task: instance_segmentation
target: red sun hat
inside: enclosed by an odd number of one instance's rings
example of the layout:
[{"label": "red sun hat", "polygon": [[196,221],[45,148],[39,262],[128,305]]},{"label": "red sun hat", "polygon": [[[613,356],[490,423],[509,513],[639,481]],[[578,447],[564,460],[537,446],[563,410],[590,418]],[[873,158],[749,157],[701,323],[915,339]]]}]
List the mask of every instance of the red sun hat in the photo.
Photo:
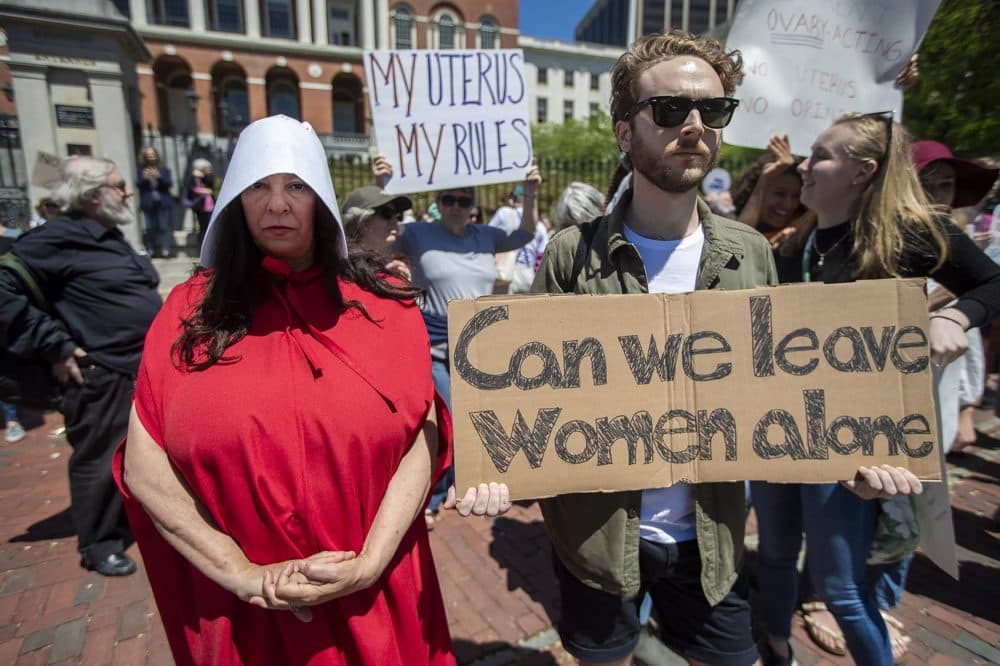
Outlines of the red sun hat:
[{"label": "red sun hat", "polygon": [[1000,173],[1000,169],[986,167],[972,161],[956,158],[946,145],[938,141],[925,140],[912,143],[912,154],[914,163],[918,173],[933,163],[943,161],[952,166],[956,175],[956,187],[952,207],[957,208],[975,205],[987,195]]}]

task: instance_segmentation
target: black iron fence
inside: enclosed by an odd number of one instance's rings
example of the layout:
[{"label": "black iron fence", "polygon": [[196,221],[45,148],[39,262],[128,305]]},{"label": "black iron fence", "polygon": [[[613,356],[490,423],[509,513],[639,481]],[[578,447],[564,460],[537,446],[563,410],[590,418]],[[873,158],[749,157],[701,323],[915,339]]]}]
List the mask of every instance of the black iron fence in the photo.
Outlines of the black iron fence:
[{"label": "black iron fence", "polygon": [[[235,144],[235,137],[218,137],[206,140],[187,135],[166,135],[152,132],[151,127],[144,137],[144,146],[154,146],[161,155],[162,162],[174,171],[178,194],[187,186],[192,162],[198,158],[208,159],[213,165],[217,174],[223,175]],[[616,155],[603,159],[569,161],[544,157],[539,157],[539,166],[543,181],[538,193],[539,211],[541,215],[550,215],[560,194],[570,182],[578,181],[590,184],[602,192],[606,192],[617,163]],[[350,191],[373,183],[369,154],[342,154],[327,146],[330,169],[338,198],[342,200]],[[495,209],[505,204],[516,182],[476,186],[476,198],[485,219],[489,219]],[[434,192],[409,194],[417,213],[426,211],[434,199]],[[719,165],[729,170],[734,177],[745,164],[724,156]]]},{"label": "black iron fence", "polygon": [[28,178],[26,173],[25,160],[21,143],[19,124],[16,116],[4,114],[0,114],[0,224],[6,227],[26,230],[31,216],[31,205],[27,193]]},{"label": "black iron fence", "polygon": [[[541,158],[538,162],[543,181],[538,193],[539,211],[541,215],[549,215],[560,194],[570,182],[579,181],[590,184],[602,191],[606,189],[616,164],[615,160],[594,160],[574,162]],[[330,159],[330,166],[338,198],[343,199],[349,191],[374,183],[368,157],[345,156]],[[476,186],[476,199],[486,219],[499,207],[505,204],[516,182]],[[424,192],[406,195],[412,200],[417,212],[425,212],[434,200],[434,192]]]}]

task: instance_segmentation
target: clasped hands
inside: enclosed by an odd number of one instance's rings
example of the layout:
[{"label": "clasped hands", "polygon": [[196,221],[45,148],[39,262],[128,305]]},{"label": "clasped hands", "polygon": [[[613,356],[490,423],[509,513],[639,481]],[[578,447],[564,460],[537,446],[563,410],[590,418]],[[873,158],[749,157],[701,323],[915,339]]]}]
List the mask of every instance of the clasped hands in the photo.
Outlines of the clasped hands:
[{"label": "clasped hands", "polygon": [[[312,621],[312,612],[310,607],[366,589],[379,579],[387,563],[379,563],[374,555],[363,550],[360,554],[350,551],[322,551],[304,559],[289,560],[268,565],[249,565],[237,575],[236,593],[241,599],[261,608],[290,611],[302,622]],[[505,513],[511,506],[507,484],[485,483],[469,489],[459,501],[454,485],[449,488],[443,508],[456,510],[461,516],[478,515],[495,516]]]},{"label": "clasped hands", "polygon": [[363,552],[359,555],[352,551],[322,551],[304,559],[289,560],[268,565],[250,565],[238,575],[239,581],[236,592],[241,599],[261,608],[291,611],[300,621],[309,622],[313,619],[310,607],[363,590],[374,584],[381,574],[382,568],[370,554]]}]

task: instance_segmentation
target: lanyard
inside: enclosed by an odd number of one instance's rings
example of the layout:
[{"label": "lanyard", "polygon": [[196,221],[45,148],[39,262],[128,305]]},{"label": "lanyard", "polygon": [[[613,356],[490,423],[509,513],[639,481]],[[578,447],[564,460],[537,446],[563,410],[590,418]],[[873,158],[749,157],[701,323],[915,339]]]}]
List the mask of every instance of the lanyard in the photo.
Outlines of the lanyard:
[{"label": "lanyard", "polygon": [[816,233],[816,229],[812,230],[803,250],[802,265],[802,276],[803,282],[811,282],[811,262],[812,254]]}]

